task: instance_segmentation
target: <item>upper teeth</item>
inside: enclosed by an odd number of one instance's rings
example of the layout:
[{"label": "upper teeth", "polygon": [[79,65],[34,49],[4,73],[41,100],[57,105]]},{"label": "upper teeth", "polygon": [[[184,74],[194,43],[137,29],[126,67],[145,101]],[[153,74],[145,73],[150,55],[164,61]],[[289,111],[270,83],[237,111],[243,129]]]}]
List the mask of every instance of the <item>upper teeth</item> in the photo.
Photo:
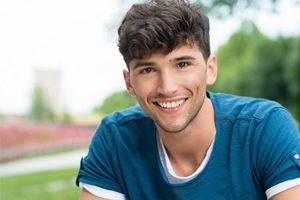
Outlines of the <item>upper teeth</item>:
[{"label": "upper teeth", "polygon": [[177,100],[179,101],[169,102],[158,102],[159,105],[164,108],[175,108],[182,104],[185,100]]}]

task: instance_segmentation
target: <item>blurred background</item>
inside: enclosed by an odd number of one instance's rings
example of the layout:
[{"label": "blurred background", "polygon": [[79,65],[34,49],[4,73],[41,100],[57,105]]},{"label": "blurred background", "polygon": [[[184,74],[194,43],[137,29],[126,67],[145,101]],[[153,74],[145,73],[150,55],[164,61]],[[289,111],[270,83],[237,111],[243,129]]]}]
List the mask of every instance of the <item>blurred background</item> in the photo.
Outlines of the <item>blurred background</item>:
[{"label": "blurred background", "polygon": [[[85,1],[73,0],[26,0],[0,0],[0,173],[0,199],[20,199],[24,200],[51,199],[77,199],[81,190],[74,186],[81,156],[85,156],[91,138],[97,125],[103,115],[137,104],[135,99],[127,94],[123,81],[122,70],[126,68],[117,47],[117,28],[126,10],[134,3],[144,2],[141,0],[113,0],[109,1],[89,0]],[[261,97],[277,101],[289,109],[298,124],[300,117],[300,71],[300,0],[230,0],[226,1],[214,0],[199,1],[210,18],[212,53],[217,55],[219,71],[217,83],[209,89],[215,92],[224,92],[247,96]]]}]

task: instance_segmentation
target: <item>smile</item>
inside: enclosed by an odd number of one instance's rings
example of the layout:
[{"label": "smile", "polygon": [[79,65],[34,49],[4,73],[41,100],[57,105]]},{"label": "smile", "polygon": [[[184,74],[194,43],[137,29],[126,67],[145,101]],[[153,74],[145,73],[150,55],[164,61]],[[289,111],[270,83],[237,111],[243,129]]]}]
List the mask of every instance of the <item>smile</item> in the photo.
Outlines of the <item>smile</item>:
[{"label": "smile", "polygon": [[185,99],[180,100],[171,102],[157,102],[158,105],[163,108],[170,109],[178,107],[183,103],[185,102]]}]

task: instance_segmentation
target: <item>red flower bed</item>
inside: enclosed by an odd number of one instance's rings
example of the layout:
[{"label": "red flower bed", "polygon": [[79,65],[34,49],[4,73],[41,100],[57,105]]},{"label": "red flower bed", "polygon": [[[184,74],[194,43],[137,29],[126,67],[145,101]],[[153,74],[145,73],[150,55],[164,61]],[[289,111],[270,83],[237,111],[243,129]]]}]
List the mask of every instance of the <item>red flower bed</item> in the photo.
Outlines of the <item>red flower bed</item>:
[{"label": "red flower bed", "polygon": [[41,153],[60,150],[64,150],[78,148],[86,147],[88,146],[93,135],[96,127],[90,127],[74,125],[55,125],[43,124],[21,123],[1,123],[0,126],[0,162],[36,153]]}]

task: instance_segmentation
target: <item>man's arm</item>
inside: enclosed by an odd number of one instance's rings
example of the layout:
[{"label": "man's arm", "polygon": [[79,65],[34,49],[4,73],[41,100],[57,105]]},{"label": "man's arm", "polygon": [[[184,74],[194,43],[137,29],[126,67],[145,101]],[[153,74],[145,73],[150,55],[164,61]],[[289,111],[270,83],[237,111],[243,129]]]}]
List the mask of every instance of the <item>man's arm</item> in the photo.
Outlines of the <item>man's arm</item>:
[{"label": "man's arm", "polygon": [[89,192],[85,189],[83,187],[79,200],[105,200],[105,199],[98,197],[95,196]]},{"label": "man's arm", "polygon": [[286,199],[291,200],[300,200],[300,185],[296,186],[284,191],[277,194],[270,198],[272,199],[269,200],[288,200]]}]

